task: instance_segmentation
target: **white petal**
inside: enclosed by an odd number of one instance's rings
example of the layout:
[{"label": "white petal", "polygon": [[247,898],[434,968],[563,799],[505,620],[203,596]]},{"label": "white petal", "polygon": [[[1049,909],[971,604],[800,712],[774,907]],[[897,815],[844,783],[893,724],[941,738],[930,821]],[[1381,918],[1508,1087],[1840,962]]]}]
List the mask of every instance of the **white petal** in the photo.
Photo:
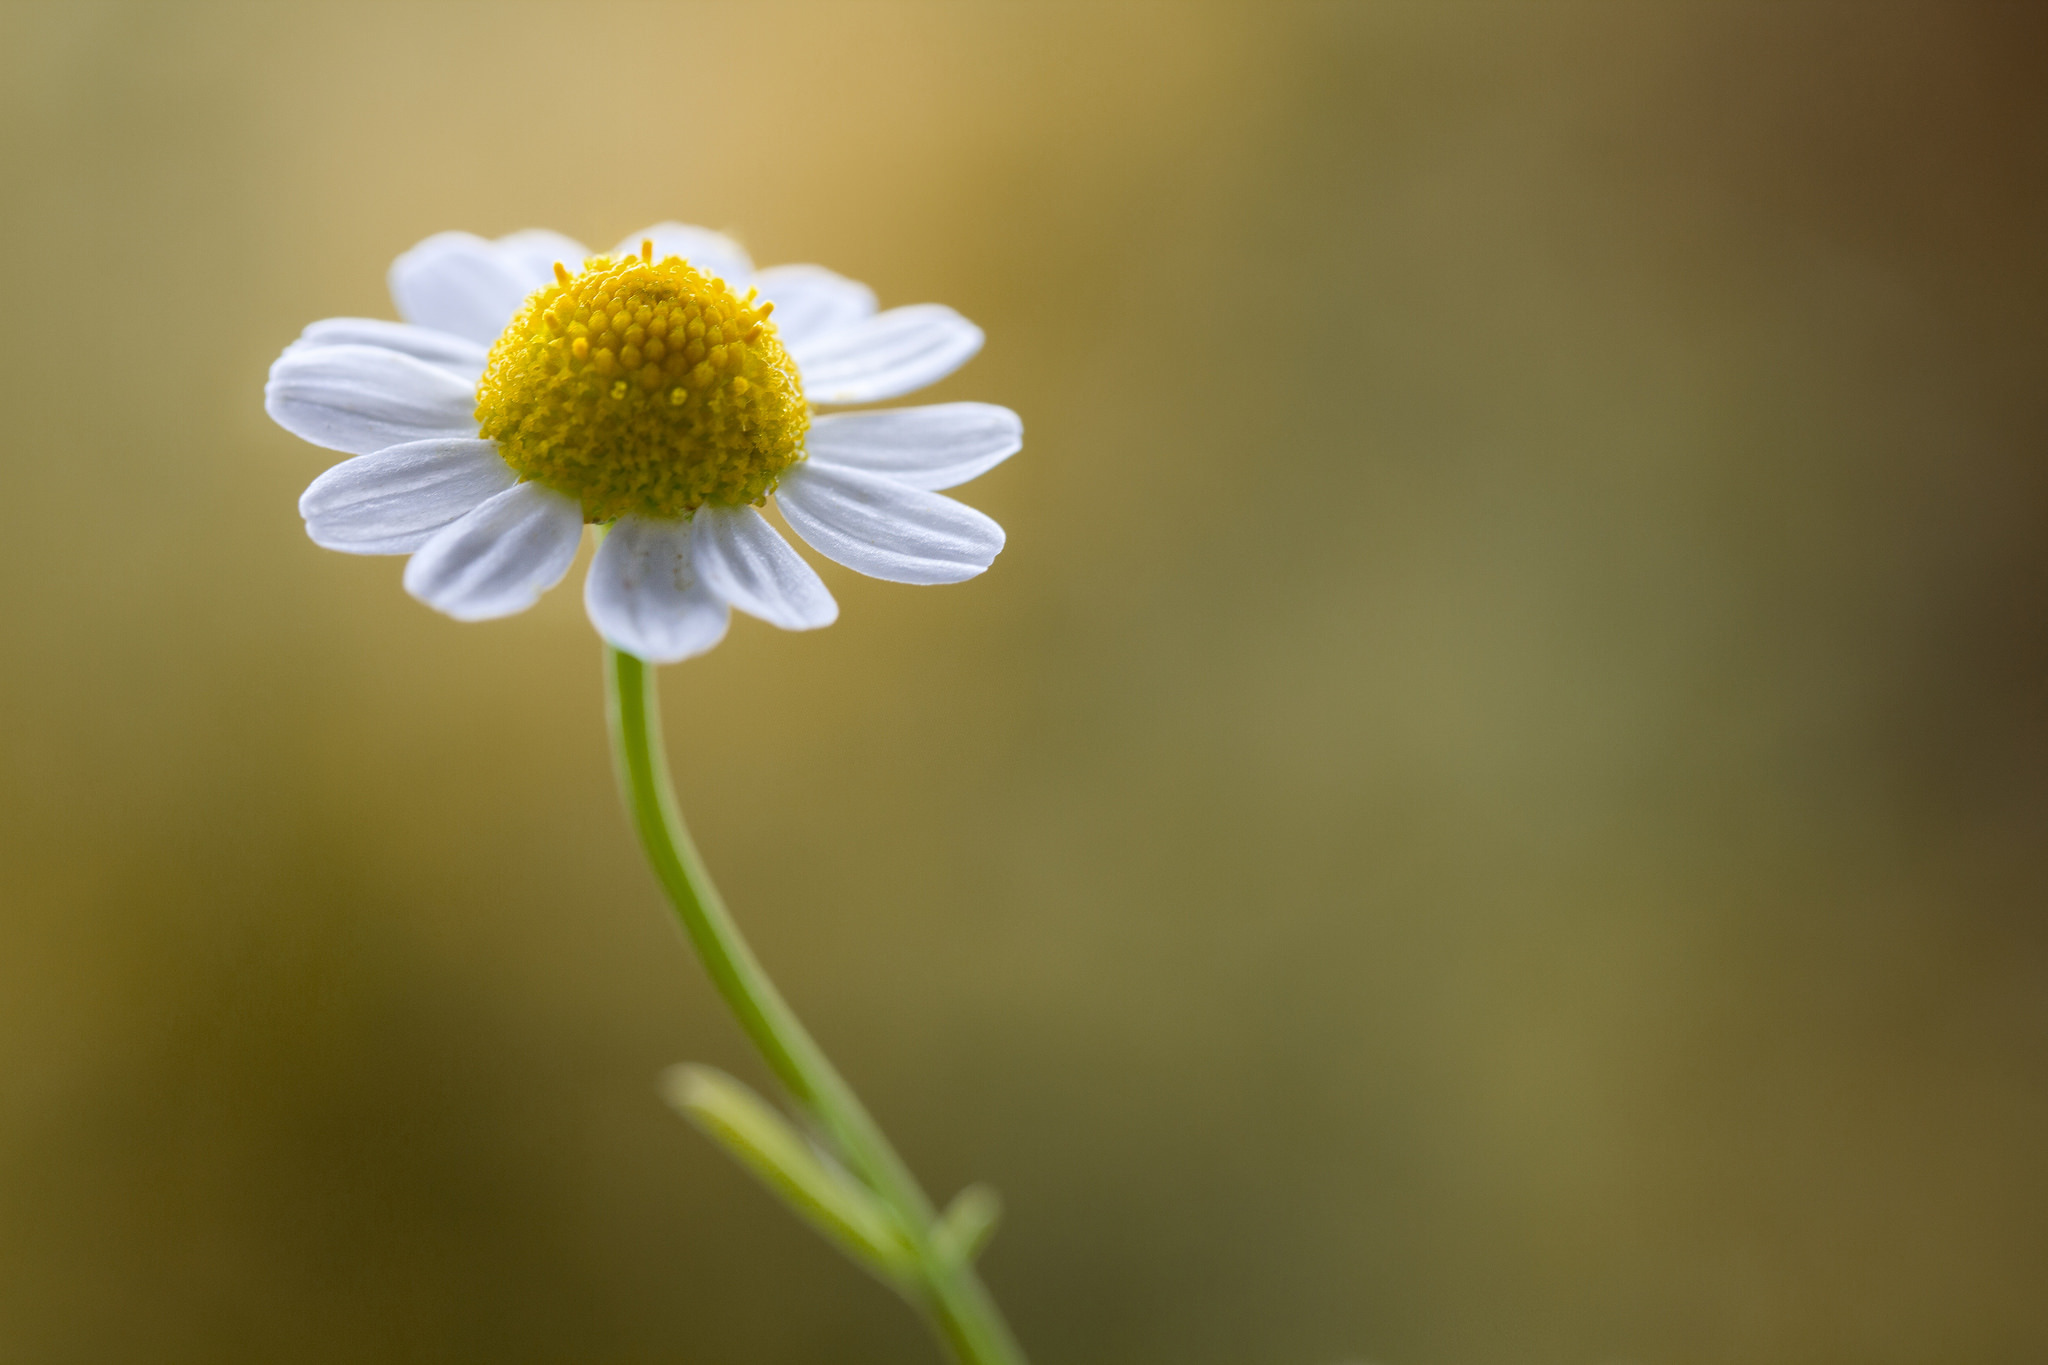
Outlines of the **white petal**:
[{"label": "white petal", "polygon": [[406,554],[420,549],[433,534],[515,484],[518,476],[506,465],[493,441],[473,438],[414,442],[348,460],[326,471],[309,486],[298,503],[309,537],[322,547],[357,554]]},{"label": "white petal", "polygon": [[671,255],[680,256],[698,269],[723,280],[742,293],[753,271],[752,262],[746,251],[730,237],[703,227],[666,221],[630,235],[613,250],[614,258],[640,254],[643,241],[652,239],[656,261]]},{"label": "white petal", "polygon": [[984,335],[978,327],[945,305],[923,304],[894,308],[789,349],[800,370],[806,397],[817,403],[866,403],[897,397],[937,381],[961,366],[981,348]]},{"label": "white petal", "polygon": [[823,415],[812,420],[805,443],[813,461],[865,470],[922,489],[943,489],[967,482],[995,466],[1022,448],[1022,420],[1008,408],[983,403],[960,402],[916,407]]},{"label": "white petal", "polygon": [[704,507],[695,514],[693,562],[702,581],[731,605],[785,630],[813,629],[831,624],[839,614],[836,603],[821,579],[753,507],[744,506],[731,509]]},{"label": "white petal", "polygon": [[591,254],[582,244],[562,234],[546,229],[526,229],[498,238],[493,244],[500,258],[527,282],[529,292],[554,282],[553,265],[560,261],[573,274],[581,269],[584,259]]},{"label": "white petal", "polygon": [[487,347],[449,333],[416,326],[376,319],[342,317],[319,320],[309,325],[288,350],[299,350],[341,345],[366,345],[396,351],[444,368],[473,384],[481,373],[488,355]]},{"label": "white petal", "polygon": [[805,541],[828,558],[870,576],[895,582],[930,584],[962,581],[986,570],[1005,543],[1001,527],[985,515],[943,495],[913,488],[876,474],[807,461],[783,474],[777,497],[785,518]]},{"label": "white petal", "polygon": [[652,663],[673,663],[708,651],[724,637],[730,620],[727,603],[698,578],[692,559],[692,522],[628,515],[616,521],[595,555],[585,583],[585,609],[601,636],[616,648]]},{"label": "white petal", "polygon": [[501,617],[525,610],[564,576],[574,559],[584,523],[577,500],[530,481],[497,494],[433,535],[407,564],[403,583],[408,593],[457,620],[471,621]]},{"label": "white petal", "polygon": [[476,433],[474,388],[448,371],[395,350],[351,344],[287,349],[272,366],[265,392],[265,411],[283,428],[319,446],[361,454],[412,441],[446,437],[473,437]]},{"label": "white petal", "polygon": [[878,301],[870,287],[817,265],[789,264],[765,268],[753,276],[752,284],[777,305],[772,320],[785,346],[798,346],[875,314]]},{"label": "white petal", "polygon": [[446,232],[427,238],[397,258],[389,270],[388,284],[399,313],[410,322],[453,334],[487,346],[496,340],[540,281],[528,280],[510,256],[495,244],[467,232]]}]

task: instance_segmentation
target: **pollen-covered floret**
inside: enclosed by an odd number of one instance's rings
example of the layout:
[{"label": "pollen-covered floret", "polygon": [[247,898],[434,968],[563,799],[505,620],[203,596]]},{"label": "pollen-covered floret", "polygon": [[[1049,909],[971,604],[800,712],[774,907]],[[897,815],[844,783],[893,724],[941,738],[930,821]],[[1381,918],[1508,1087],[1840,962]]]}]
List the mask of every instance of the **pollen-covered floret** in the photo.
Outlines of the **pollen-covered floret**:
[{"label": "pollen-covered floret", "polygon": [[493,348],[480,383],[476,415],[481,435],[495,441],[506,463],[523,476],[579,498],[587,521],[608,522],[630,512],[677,518],[705,505],[729,507],[762,502],[785,470],[802,458],[809,416],[797,371],[767,320],[773,304],[736,297],[725,283],[673,256],[655,262],[650,242],[636,258],[592,258],[577,275],[557,263],[555,284],[533,295]]}]

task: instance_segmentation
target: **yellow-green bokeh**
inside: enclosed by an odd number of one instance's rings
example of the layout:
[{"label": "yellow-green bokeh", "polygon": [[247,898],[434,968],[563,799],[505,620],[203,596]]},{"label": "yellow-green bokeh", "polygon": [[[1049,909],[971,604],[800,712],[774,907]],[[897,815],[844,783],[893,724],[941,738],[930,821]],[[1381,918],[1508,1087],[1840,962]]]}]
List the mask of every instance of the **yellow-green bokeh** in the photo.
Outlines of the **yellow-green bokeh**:
[{"label": "yellow-green bokeh", "polygon": [[947,301],[988,329],[985,354],[932,393],[1020,410],[1028,449],[961,493],[1010,531],[995,571],[966,587],[911,590],[825,569],[843,618],[811,636],[750,623],[663,683],[685,805],[735,907],[788,992],[934,1187],[986,1178],[1008,1197],[987,1273],[1042,1365],[1329,1365],[1333,1362],[2025,1362],[2048,1348],[2048,80],[2048,30],[2027,6],[1615,4],[23,5],[0,11],[5,615],[0,677],[0,1351],[8,1361],[913,1361],[931,1358],[914,1322],[661,1107],[655,1077],[685,1058],[758,1075],[673,935],[616,808],[604,746],[597,651],[571,583],[518,620],[458,627],[404,597],[397,562],[316,551],[293,501],[329,458],[271,426],[259,403],[267,363],[312,318],[388,312],[384,266],[429,232],[551,226],[600,246],[664,216],[733,230],[766,262],[815,260],[873,283],[886,303]]}]

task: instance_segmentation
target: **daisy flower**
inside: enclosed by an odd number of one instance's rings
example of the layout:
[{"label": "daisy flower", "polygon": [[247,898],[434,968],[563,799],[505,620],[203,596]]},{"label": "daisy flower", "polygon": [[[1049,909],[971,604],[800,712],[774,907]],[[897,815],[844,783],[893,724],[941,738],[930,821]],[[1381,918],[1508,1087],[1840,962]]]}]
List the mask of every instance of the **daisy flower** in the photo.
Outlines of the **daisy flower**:
[{"label": "daisy flower", "polygon": [[1021,420],[1005,407],[969,402],[826,414],[816,408],[893,400],[945,377],[980,350],[982,331],[948,307],[929,303],[880,311],[868,287],[812,264],[755,268],[736,242],[706,229],[664,222],[600,257],[560,234],[530,229],[492,241],[456,231],[427,238],[394,261],[388,283],[402,323],[349,317],[313,322],[272,365],[265,410],[295,436],[353,456],[316,478],[298,504],[311,540],[350,554],[410,554],[403,583],[412,596],[461,621],[522,612],[568,573],[586,523],[609,528],[585,579],[585,608],[601,636],[618,649],[652,663],[674,662],[710,650],[726,633],[732,607],[788,630],[824,627],[838,615],[831,592],[759,511],[773,498],[787,524],[820,555],[872,577],[917,585],[962,581],[986,570],[1005,543],[991,518],[937,492],[978,476],[1021,448]]}]

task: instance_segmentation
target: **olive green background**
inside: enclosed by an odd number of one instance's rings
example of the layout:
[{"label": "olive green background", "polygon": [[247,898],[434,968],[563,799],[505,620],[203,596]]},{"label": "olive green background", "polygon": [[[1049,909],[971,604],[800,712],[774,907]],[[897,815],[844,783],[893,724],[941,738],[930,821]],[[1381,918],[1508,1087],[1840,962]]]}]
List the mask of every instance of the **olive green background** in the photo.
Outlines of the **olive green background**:
[{"label": "olive green background", "polygon": [[765,960],[935,1188],[989,1179],[1009,1200],[986,1270],[1041,1365],[2041,1361],[2048,1353],[2048,33],[2037,5],[1835,4],[26,6],[0,11],[4,635],[0,679],[0,1354],[9,1362],[927,1361],[921,1329],[659,1104],[658,1070],[694,1058],[759,1077],[669,925],[615,806],[580,574],[520,619],[457,626],[402,595],[399,561],[322,553],[304,539],[293,500],[331,457],[272,427],[259,406],[265,366],[310,319],[388,313],[385,265],[429,232],[553,226],[600,246],[663,216],[734,230],[764,263],[812,259],[873,283],[886,304],[945,300],[987,328],[987,351],[931,396],[1001,401],[1025,416],[1026,452],[960,493],[1007,526],[1011,546],[983,580],[929,591],[824,570],[844,615],[813,636],[740,621],[722,648],[662,678],[685,808]]}]

